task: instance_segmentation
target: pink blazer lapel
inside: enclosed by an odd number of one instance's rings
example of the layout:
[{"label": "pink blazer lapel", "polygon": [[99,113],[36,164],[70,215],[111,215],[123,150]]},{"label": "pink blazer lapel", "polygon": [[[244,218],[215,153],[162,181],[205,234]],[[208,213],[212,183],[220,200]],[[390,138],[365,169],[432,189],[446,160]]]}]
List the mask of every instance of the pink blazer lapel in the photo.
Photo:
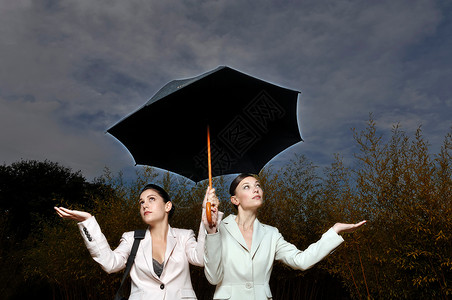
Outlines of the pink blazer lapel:
[{"label": "pink blazer lapel", "polygon": [[164,268],[162,273],[160,277],[154,272],[153,264],[152,247],[152,238],[149,230],[146,231],[145,239],[142,241],[142,245],[141,250],[145,258],[147,266],[149,271],[156,280],[161,280],[165,273],[167,263],[169,258],[172,254],[177,243],[176,236],[173,229],[169,226],[167,237],[167,242],[164,260]]},{"label": "pink blazer lapel", "polygon": [[169,226],[168,234],[166,244],[167,242],[164,260],[164,266],[163,271],[160,278],[164,278],[166,272],[169,272],[167,271],[168,269],[167,264],[169,259],[173,252],[175,248],[177,243],[177,239],[173,229]]},{"label": "pink blazer lapel", "polygon": [[164,262],[165,267],[167,263],[169,258],[172,254],[177,242],[176,236],[173,229],[169,226],[169,228],[167,238],[167,243],[166,248]]},{"label": "pink blazer lapel", "polygon": [[142,244],[140,248],[145,259],[147,266],[148,269],[150,273],[156,280],[160,280],[160,279],[156,274],[154,271],[153,265],[152,248],[152,238],[149,230],[147,230],[145,235],[145,239],[140,243]]}]

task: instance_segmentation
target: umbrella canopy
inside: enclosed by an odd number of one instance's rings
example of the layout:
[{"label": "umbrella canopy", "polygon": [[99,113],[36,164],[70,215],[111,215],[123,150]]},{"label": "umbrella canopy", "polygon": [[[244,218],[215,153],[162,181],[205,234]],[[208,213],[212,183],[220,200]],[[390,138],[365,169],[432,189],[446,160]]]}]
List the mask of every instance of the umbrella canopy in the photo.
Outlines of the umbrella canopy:
[{"label": "umbrella canopy", "polygon": [[301,141],[296,115],[298,92],[272,84],[222,65],[216,69],[193,78],[171,81],[162,88],[142,107],[106,131],[121,142],[129,151],[137,164],[153,166],[180,174],[196,182],[208,178],[206,126],[210,127],[213,176],[247,172],[258,173],[269,160],[289,146]]}]

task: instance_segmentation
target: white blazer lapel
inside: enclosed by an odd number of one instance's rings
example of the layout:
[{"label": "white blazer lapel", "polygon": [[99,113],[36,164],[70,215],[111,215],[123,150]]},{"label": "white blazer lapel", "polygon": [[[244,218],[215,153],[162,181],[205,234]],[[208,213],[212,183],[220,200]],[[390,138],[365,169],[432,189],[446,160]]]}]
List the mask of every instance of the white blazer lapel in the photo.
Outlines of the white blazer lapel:
[{"label": "white blazer lapel", "polygon": [[251,255],[253,258],[262,241],[265,235],[265,230],[261,223],[259,222],[257,218],[256,218],[253,225],[253,235],[251,249]]},{"label": "white blazer lapel", "polygon": [[235,215],[231,215],[229,216],[223,220],[224,226],[226,229],[237,242],[245,249],[249,252],[249,250],[242,234],[236,222],[235,221]]}]

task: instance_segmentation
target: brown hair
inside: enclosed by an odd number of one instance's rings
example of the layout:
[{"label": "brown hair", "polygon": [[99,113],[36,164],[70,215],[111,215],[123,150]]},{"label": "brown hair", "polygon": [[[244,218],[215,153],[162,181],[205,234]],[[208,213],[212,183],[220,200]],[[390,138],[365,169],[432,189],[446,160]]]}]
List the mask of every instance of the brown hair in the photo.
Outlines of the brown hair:
[{"label": "brown hair", "polygon": [[140,194],[149,189],[156,191],[163,199],[164,203],[171,202],[172,206],[170,211],[168,215],[168,220],[171,219],[172,215],[174,214],[175,208],[175,207],[168,194],[163,188],[155,184],[148,184],[144,186]]},{"label": "brown hair", "polygon": [[[235,196],[236,190],[238,186],[242,180],[248,177],[253,177],[257,179],[258,179],[258,176],[254,174],[248,173],[241,173],[232,181],[229,190],[229,192],[231,196]],[[238,209],[238,206],[234,204],[233,204],[236,209]]]}]

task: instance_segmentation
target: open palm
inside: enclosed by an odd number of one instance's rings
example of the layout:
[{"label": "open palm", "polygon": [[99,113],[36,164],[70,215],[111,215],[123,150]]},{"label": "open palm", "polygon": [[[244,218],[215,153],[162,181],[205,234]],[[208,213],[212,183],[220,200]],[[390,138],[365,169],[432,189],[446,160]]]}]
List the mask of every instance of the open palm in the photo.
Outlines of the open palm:
[{"label": "open palm", "polygon": [[91,217],[91,214],[90,214],[86,212],[76,210],[72,210],[62,207],[54,207],[54,208],[59,216],[65,219],[70,219],[75,220],[79,222],[82,222],[86,220]]},{"label": "open palm", "polygon": [[338,234],[341,233],[349,233],[353,232],[362,226],[368,221],[365,220],[358,223],[354,224],[336,223],[333,227],[333,228]]}]

